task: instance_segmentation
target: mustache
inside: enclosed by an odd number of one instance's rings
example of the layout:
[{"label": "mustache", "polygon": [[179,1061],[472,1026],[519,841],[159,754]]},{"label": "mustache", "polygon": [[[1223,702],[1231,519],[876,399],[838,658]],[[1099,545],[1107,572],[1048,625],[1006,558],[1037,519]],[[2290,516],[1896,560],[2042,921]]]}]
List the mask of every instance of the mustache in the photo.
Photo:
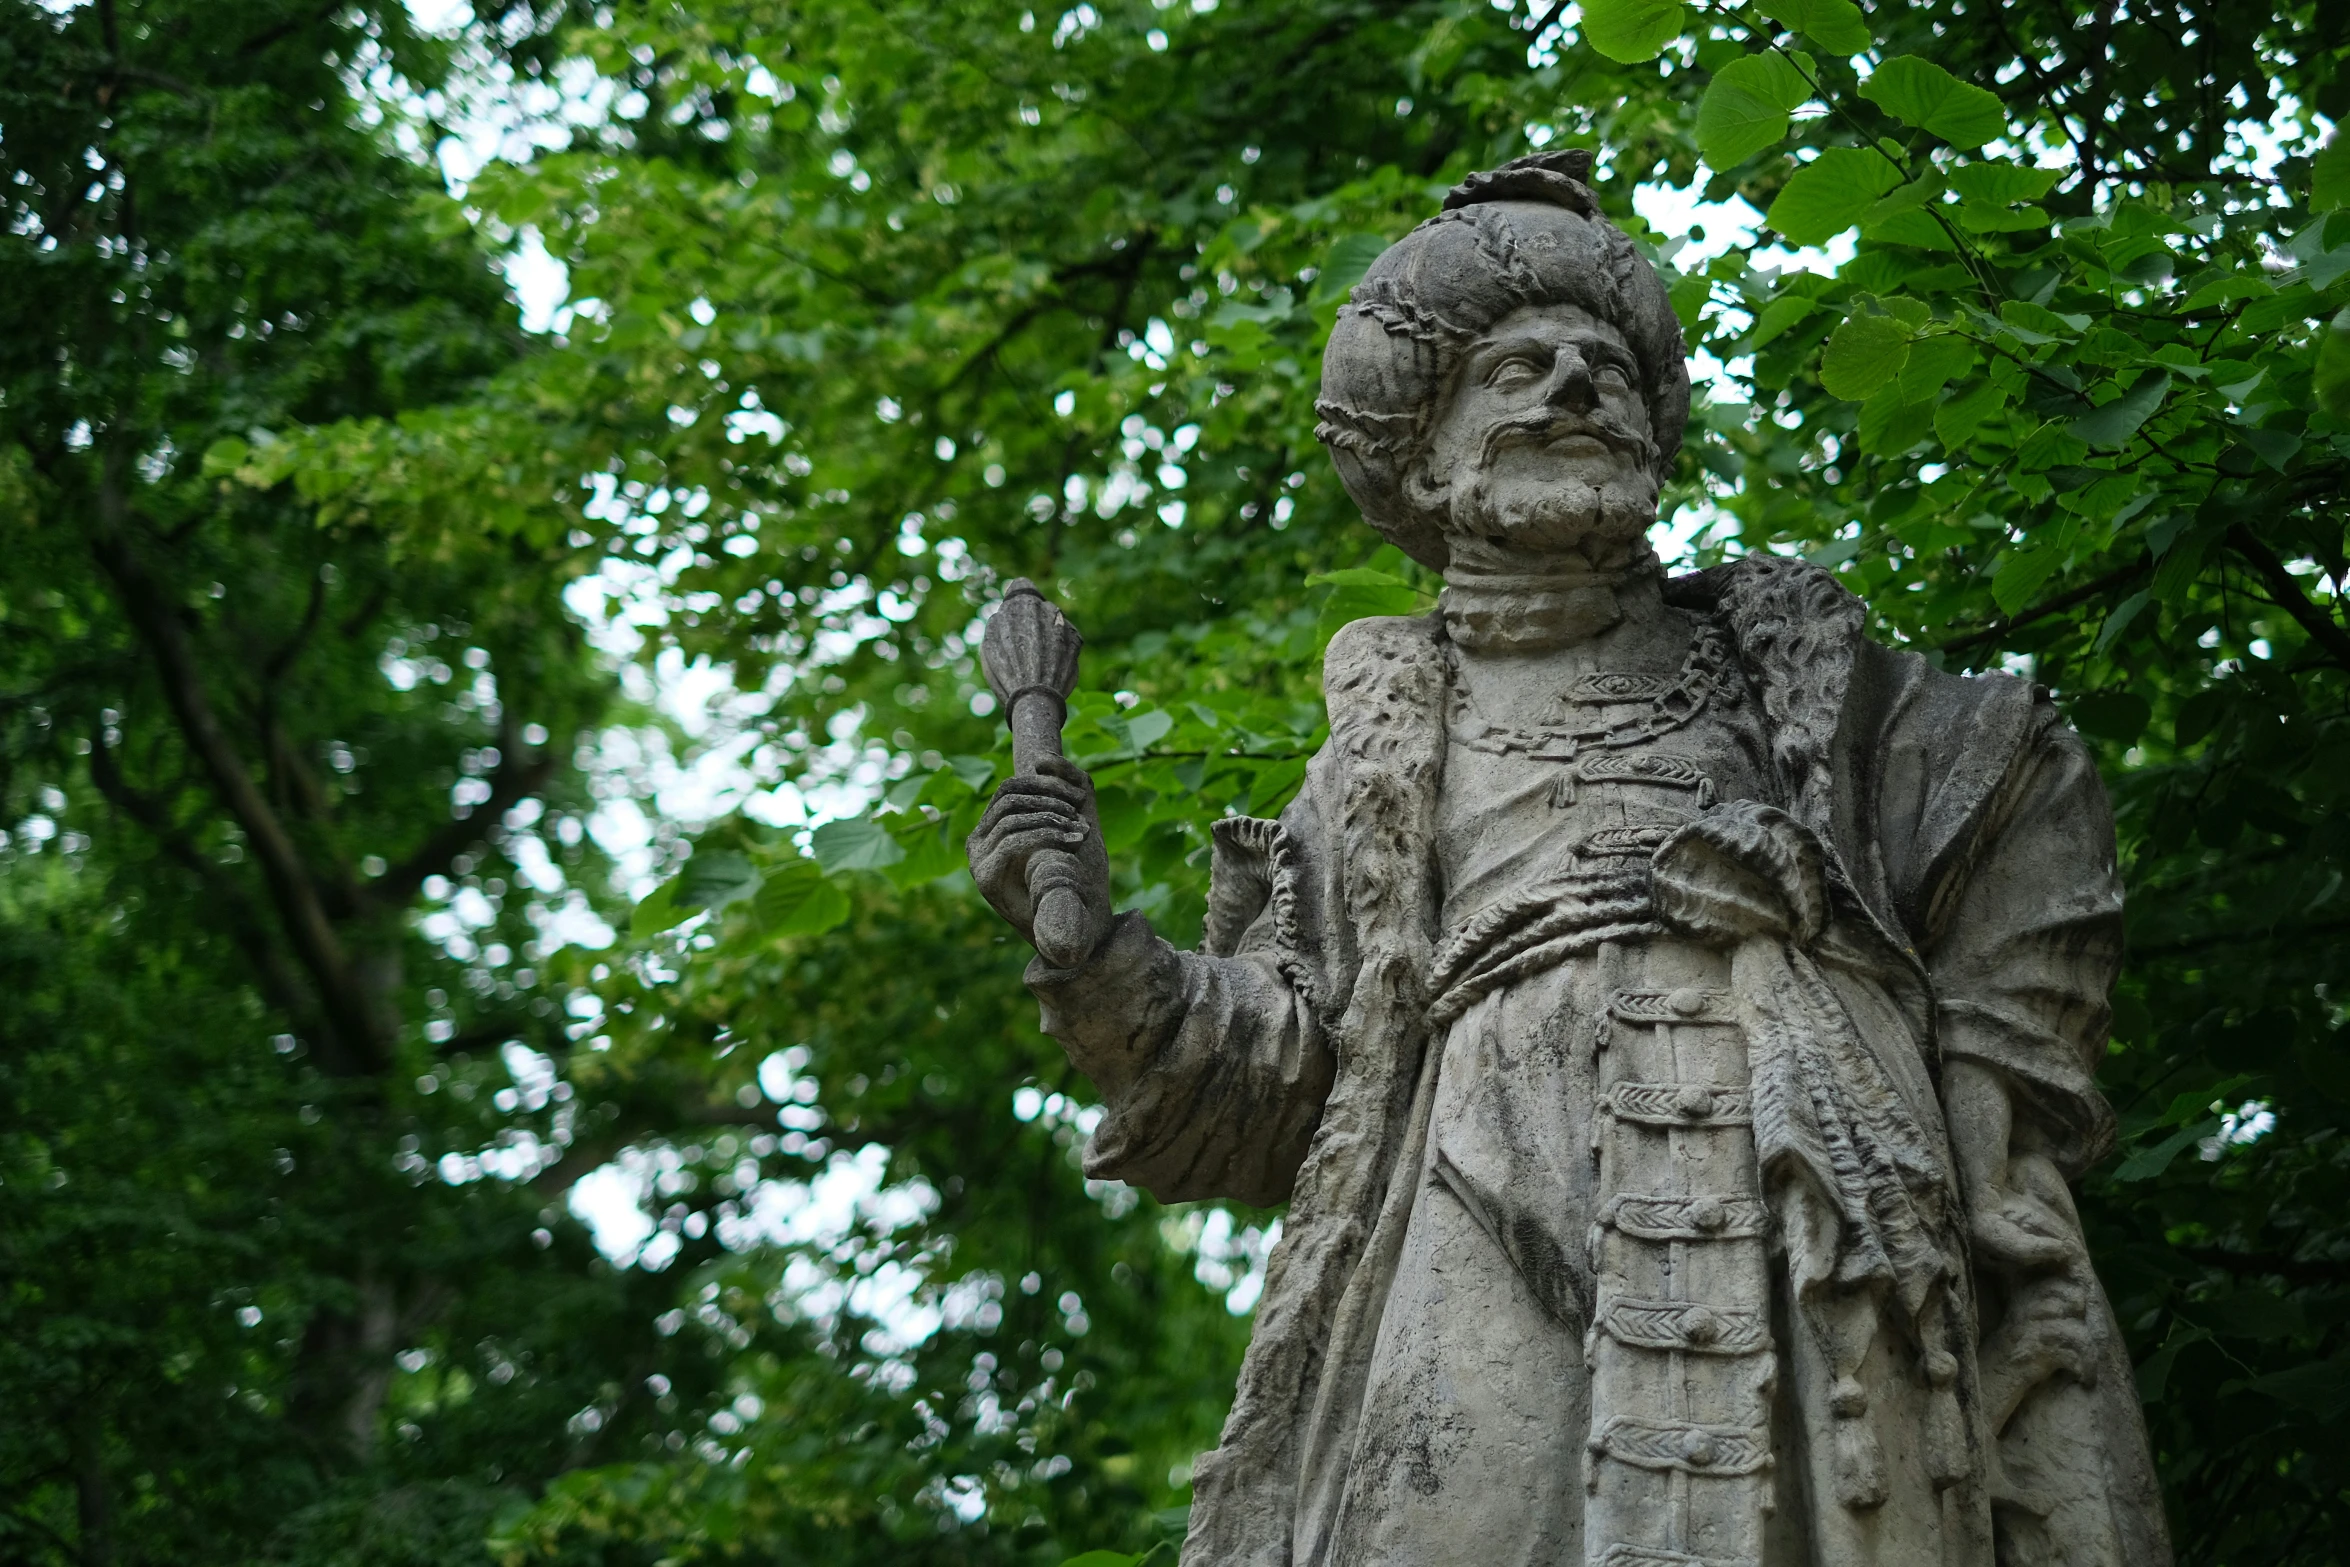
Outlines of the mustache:
[{"label": "mustache", "polygon": [[1580,434],[1597,439],[1611,448],[1646,462],[1652,453],[1650,440],[1601,409],[1580,413],[1555,411],[1528,415],[1492,426],[1480,440],[1480,466],[1487,464],[1504,448],[1516,445],[1538,445]]}]

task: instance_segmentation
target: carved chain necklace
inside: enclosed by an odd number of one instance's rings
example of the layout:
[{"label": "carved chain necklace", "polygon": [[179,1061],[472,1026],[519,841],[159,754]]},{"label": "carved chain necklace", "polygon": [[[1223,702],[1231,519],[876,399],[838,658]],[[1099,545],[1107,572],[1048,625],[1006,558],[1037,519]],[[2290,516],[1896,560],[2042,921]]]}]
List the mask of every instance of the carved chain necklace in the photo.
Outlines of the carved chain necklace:
[{"label": "carved chain necklace", "polygon": [[1630,717],[1570,727],[1564,724],[1531,729],[1488,723],[1467,729],[1470,699],[1457,659],[1452,662],[1452,738],[1469,748],[1497,755],[1521,754],[1532,760],[1573,764],[1585,749],[1613,750],[1638,746],[1678,730],[1702,713],[1715,696],[1733,693],[1727,644],[1718,629],[1700,627],[1679,675],[1667,686],[1662,677],[1596,672],[1575,678],[1562,694],[1562,706],[1624,706],[1642,702],[1642,711]]}]

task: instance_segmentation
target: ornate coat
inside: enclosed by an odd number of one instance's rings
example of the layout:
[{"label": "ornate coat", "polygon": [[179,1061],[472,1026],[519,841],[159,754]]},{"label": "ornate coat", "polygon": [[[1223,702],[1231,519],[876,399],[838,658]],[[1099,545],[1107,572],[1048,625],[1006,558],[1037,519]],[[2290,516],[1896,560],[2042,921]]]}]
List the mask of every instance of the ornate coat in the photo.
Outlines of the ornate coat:
[{"label": "ornate coat", "polygon": [[[1972,1266],[1938,1085],[1943,1062],[1966,1058],[1997,1069],[2014,1104],[2011,1175],[2079,1234],[2064,1183],[2108,1149],[2113,1115],[2092,1083],[2120,952],[2121,901],[2109,809],[2088,755],[2037,688],[2009,676],[1954,677],[1861,637],[1861,607],[1824,570],[1753,557],[1666,585],[1667,602],[1711,618],[1759,700],[1781,798],[1716,807],[1655,852],[1649,922],[1612,935],[1671,929],[1732,951],[1782,1332],[1816,1345],[1781,1396],[1799,1472],[1777,1480],[1808,1513],[1800,1544],[1763,1553],[1830,1564],[2163,1564],[2170,1556],[2129,1365],[2102,1291],[2083,1266],[2039,1280],[1996,1276]],[[1440,617],[1356,621],[1331,643],[1325,672],[1332,736],[1282,820],[1220,822],[1204,950],[1178,953],[1129,914],[1083,970],[1030,969],[1046,1024],[1107,1101],[1086,1167],[1169,1199],[1291,1203],[1221,1445],[1199,1459],[1186,1563],[1200,1567],[1324,1567],[1428,1137],[1442,1029],[1485,994],[1545,960],[1539,929],[1482,977],[1447,974],[1435,948],[1443,894],[1433,842],[1445,760],[1449,654]],[[1580,1331],[1608,1309],[1587,1257],[1510,1238],[1561,1233],[1536,1193],[1491,1193],[1486,1223],[1560,1321]],[[1862,1397],[1852,1376],[1879,1330],[1892,1343],[1891,1390]],[[1618,1546],[1625,1564],[1708,1559]]]}]

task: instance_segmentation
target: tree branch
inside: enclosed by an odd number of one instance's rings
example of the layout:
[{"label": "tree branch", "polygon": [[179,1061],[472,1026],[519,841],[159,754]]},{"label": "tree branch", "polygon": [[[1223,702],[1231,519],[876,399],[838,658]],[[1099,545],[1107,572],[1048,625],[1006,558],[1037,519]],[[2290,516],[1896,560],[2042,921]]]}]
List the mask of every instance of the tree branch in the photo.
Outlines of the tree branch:
[{"label": "tree branch", "polygon": [[262,677],[266,686],[273,687],[282,679],[321,621],[327,590],[326,578],[322,573],[313,573],[303,620],[283,646],[265,662]]},{"label": "tree branch", "polygon": [[2231,525],[2225,538],[2232,549],[2242,557],[2265,582],[2276,605],[2290,615],[2339,666],[2350,671],[2350,635],[2332,615],[2310,600],[2283,562],[2243,524]]},{"label": "tree branch", "polygon": [[2152,560],[2144,558],[2132,565],[2106,574],[2086,584],[1992,625],[1939,644],[1937,651],[1948,653],[1995,642],[2016,629],[2063,612],[2151,572]]},{"label": "tree branch", "polygon": [[263,794],[220,721],[198,673],[197,656],[177,611],[129,541],[122,481],[123,449],[116,441],[101,465],[97,524],[90,544],[103,573],[112,581],[131,628],[149,652],[183,738],[252,847],[280,919],[302,965],[312,977],[331,1043],[320,1064],[347,1076],[375,1072],[385,1064],[387,1047],[349,956],[295,842]]},{"label": "tree branch", "polygon": [[502,726],[500,763],[491,776],[491,797],[464,818],[456,819],[436,831],[419,849],[374,881],[367,890],[378,904],[399,905],[412,899],[428,877],[445,872],[456,857],[488,833],[498,817],[515,804],[540,792],[554,772],[557,758],[545,751],[526,758],[519,754],[520,740],[510,723]]},{"label": "tree branch", "polygon": [[317,1010],[304,996],[300,981],[265,935],[259,915],[246,891],[205,857],[160,802],[129,784],[102,732],[92,736],[89,776],[105,798],[151,836],[166,853],[185,867],[226,914],[232,939],[244,950],[270,1003],[298,1024]]},{"label": "tree branch", "polygon": [[[327,591],[324,575],[313,574],[306,609],[300,624],[280,648],[265,661],[261,673],[258,728],[263,737],[268,773],[278,805],[296,810],[304,818],[314,822],[323,820],[329,811],[326,793],[286,736],[280,723],[277,695],[279,685],[321,622]],[[347,883],[347,874],[337,879]]]}]

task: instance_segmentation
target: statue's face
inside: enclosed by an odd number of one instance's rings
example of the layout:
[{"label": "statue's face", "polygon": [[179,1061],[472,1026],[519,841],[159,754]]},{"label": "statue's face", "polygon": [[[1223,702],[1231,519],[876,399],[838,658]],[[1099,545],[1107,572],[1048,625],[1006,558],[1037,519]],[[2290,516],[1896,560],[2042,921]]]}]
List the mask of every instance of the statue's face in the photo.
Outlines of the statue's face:
[{"label": "statue's face", "polygon": [[1640,537],[1654,521],[1657,489],[1650,463],[1650,419],[1637,382],[1637,361],[1615,326],[1572,304],[1522,308],[1494,325],[1466,350],[1453,393],[1413,482],[1416,499],[1445,521],[1446,533],[1542,551],[1581,549],[1597,558]]}]

